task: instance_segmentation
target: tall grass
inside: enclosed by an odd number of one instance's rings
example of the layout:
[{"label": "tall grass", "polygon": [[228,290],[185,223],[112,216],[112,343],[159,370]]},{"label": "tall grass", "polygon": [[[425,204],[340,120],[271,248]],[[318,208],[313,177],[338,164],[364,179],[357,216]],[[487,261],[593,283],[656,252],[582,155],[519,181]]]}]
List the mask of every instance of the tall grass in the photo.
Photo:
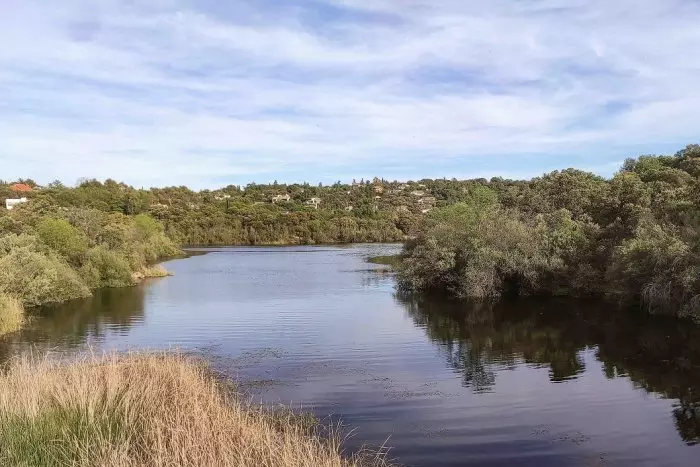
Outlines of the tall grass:
[{"label": "tall grass", "polygon": [[169,271],[163,266],[159,264],[149,266],[145,266],[141,269],[141,273],[142,273],[144,277],[148,278],[150,277],[154,278],[159,277],[165,277],[170,275]]},{"label": "tall grass", "polygon": [[0,293],[0,335],[18,330],[22,325],[24,321],[24,309],[20,300],[8,295]]},{"label": "tall grass", "polygon": [[11,363],[0,379],[0,466],[98,466],[105,467],[140,466],[333,467],[388,466],[381,455],[343,457],[338,437],[325,437],[305,423],[299,423],[294,416],[277,416],[266,410],[245,405],[236,395],[231,386],[222,382],[202,362],[177,354],[110,354],[71,362],[17,360]]}]

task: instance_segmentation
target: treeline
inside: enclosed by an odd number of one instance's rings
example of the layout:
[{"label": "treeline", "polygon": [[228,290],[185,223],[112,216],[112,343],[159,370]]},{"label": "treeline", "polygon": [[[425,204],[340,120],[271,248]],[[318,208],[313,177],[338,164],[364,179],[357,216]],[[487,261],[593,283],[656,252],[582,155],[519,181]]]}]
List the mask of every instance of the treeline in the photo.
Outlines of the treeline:
[{"label": "treeline", "polygon": [[691,145],[672,156],[645,156],[627,160],[615,176],[608,180],[587,172],[572,169],[557,171],[529,181],[513,182],[492,179],[489,183],[472,185],[467,191],[468,196],[457,203],[431,212],[421,224],[417,237],[406,244],[399,269],[400,288],[411,291],[444,293],[460,297],[494,298],[505,295],[604,296],[624,305],[642,304],[648,311],[700,318],[700,145]]},{"label": "treeline", "polygon": [[[419,184],[405,185],[404,191],[391,187],[401,185],[381,181],[325,186],[271,184],[267,185],[251,184],[245,187],[229,186],[215,191],[207,190],[196,192],[184,187],[153,188],[149,190],[137,189],[109,179],[103,183],[95,180],[86,180],[73,187],[66,187],[58,181],[26,195],[31,203],[41,203],[52,206],[90,208],[100,211],[121,213],[126,215],[147,214],[163,224],[167,235],[176,242],[185,245],[286,244],[303,244],[401,241],[406,236],[431,200],[429,196],[416,196],[419,192],[410,188]],[[0,184],[0,198],[13,197],[9,184]],[[276,196],[283,199],[272,202]]]},{"label": "treeline", "polygon": [[[38,295],[68,298],[85,294],[86,288],[127,283],[127,269],[132,275],[154,258],[172,253],[177,245],[300,244],[408,241],[400,268],[400,286],[407,290],[476,297],[497,297],[505,294],[536,295],[606,296],[623,303],[643,303],[649,310],[689,315],[700,314],[700,258],[698,232],[700,213],[700,146],[692,145],[672,156],[645,156],[628,160],[612,180],[570,168],[530,180],[503,179],[388,181],[377,178],[330,185],[290,184],[253,184],[198,191],[182,187],[139,189],[111,180],[85,180],[70,188],[57,181],[41,188],[31,180],[22,180],[21,195],[16,185],[0,182],[0,199],[27,197],[27,202],[14,205],[11,211],[0,208],[0,233],[3,258],[16,249],[43,255],[43,261],[52,261],[51,270],[66,271],[64,264],[76,274],[60,273],[67,288]],[[30,305],[46,300],[31,298],[34,291],[12,292]],[[52,234],[72,240],[50,240]],[[13,272],[3,263],[3,274]]]},{"label": "treeline", "polygon": [[0,332],[12,330],[21,325],[23,308],[90,296],[91,290],[101,287],[118,287],[132,285],[143,277],[167,274],[161,267],[151,265],[158,259],[180,254],[180,250],[172,240],[167,237],[161,224],[146,214],[130,216],[117,212],[109,212],[83,207],[62,207],[51,203],[46,199],[37,199],[4,212],[0,217],[0,325]]}]

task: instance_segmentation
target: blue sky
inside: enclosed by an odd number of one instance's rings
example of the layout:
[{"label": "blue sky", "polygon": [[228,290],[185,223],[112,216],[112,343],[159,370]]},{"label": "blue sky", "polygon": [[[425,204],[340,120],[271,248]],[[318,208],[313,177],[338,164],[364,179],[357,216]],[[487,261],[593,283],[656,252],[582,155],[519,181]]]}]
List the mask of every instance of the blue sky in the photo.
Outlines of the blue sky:
[{"label": "blue sky", "polygon": [[228,0],[141,0],[63,1],[1,0],[0,9],[0,178],[31,177],[42,183],[57,179],[71,184],[81,177],[114,178],[139,186],[186,185],[197,188],[277,180],[322,182],[377,176],[392,179],[435,177],[529,177],[570,165],[610,176],[626,157],[648,153],[671,153],[700,139],[700,3],[696,0],[496,0],[484,2],[461,0]]}]

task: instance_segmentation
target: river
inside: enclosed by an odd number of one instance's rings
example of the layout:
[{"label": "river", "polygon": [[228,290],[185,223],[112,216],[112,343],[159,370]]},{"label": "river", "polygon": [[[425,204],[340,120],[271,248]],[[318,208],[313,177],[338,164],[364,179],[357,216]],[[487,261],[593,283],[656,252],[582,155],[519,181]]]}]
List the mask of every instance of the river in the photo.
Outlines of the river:
[{"label": "river", "polygon": [[245,382],[243,387],[254,399],[270,403],[289,403],[315,413],[329,424],[341,419],[346,426],[355,428],[347,444],[349,451],[363,444],[391,446],[390,455],[406,466],[690,466],[700,462],[700,327],[663,318],[628,315],[593,302],[562,300],[523,300],[495,305],[458,303],[405,297],[396,293],[394,277],[383,266],[368,264],[366,257],[397,253],[399,245],[355,245],[343,247],[212,248],[204,254],[165,263],[174,276],[148,281],[134,288],[99,290],[94,297],[41,311],[25,330],[0,339],[0,360],[24,352],[77,352],[89,349],[180,349],[206,355],[217,369]]}]

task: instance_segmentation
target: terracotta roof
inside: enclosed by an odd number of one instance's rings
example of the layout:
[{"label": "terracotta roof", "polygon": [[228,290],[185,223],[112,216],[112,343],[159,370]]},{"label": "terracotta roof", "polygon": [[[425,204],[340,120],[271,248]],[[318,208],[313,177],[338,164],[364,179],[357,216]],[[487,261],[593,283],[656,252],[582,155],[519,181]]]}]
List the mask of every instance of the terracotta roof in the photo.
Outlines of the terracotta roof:
[{"label": "terracotta roof", "polygon": [[14,191],[21,192],[26,192],[33,191],[32,187],[28,185],[20,183],[17,183],[10,186],[10,189]]}]

